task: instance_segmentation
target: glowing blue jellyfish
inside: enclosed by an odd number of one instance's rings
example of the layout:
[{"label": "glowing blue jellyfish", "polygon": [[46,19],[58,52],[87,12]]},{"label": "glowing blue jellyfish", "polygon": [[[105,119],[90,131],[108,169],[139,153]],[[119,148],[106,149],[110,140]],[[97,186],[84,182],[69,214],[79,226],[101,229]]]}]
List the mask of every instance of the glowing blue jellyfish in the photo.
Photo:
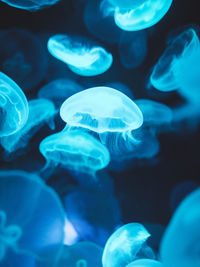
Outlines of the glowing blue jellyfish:
[{"label": "glowing blue jellyfish", "polygon": [[1,1],[6,3],[11,6],[17,8],[22,9],[33,12],[44,8],[47,8],[57,3],[60,0],[24,0],[26,1],[22,0],[21,1],[17,0],[1,0]]},{"label": "glowing blue jellyfish", "polygon": [[193,192],[186,197],[181,203],[175,212],[167,228],[161,243],[160,253],[162,262],[164,266],[177,267],[177,266],[186,267],[191,267],[189,266],[198,267],[200,264],[199,243],[200,237],[200,233],[199,229],[200,221],[200,208],[199,210],[200,202],[200,188],[199,188]]},{"label": "glowing blue jellyfish", "polygon": [[104,246],[108,238],[116,228],[117,226],[121,224],[121,210],[117,199],[112,193],[104,191],[100,191],[91,189],[87,189],[80,187],[67,194],[64,198],[64,204],[65,210],[69,220],[73,226],[81,240],[91,241]]},{"label": "glowing blue jellyfish", "polygon": [[50,100],[44,99],[36,99],[28,102],[29,106],[29,114],[28,119],[26,123],[22,129],[15,133],[11,135],[7,136],[1,138],[1,144],[5,150],[8,154],[15,152],[16,150],[25,148],[28,144],[29,141],[40,128],[46,123],[47,123],[52,130],[55,128],[53,119],[55,114],[56,114],[56,110],[53,104]]},{"label": "glowing blue jellyfish", "polygon": [[15,80],[18,85],[24,90],[29,90],[36,86],[41,82],[44,77],[47,70],[47,54],[44,48],[37,37],[33,34],[25,30],[19,29],[12,29],[0,33],[0,42],[1,46],[0,55],[0,66],[2,71],[10,77]]},{"label": "glowing blue jellyfish", "polygon": [[109,266],[118,267],[123,267],[135,260],[139,258],[153,258],[155,257],[154,253],[151,248],[147,244],[147,239],[151,236],[148,232],[144,227],[144,226],[138,223],[130,223],[121,227],[112,234],[108,240],[105,246],[102,259],[103,267],[111,267]]},{"label": "glowing blue jellyfish", "polygon": [[36,262],[38,261],[47,262],[52,266],[55,264],[62,251],[64,232],[65,215],[60,201],[57,195],[50,187],[46,186],[38,176],[28,173],[20,171],[1,171],[0,174],[0,266],[29,266],[36,266],[25,262],[31,258]]},{"label": "glowing blue jellyfish", "polygon": [[51,37],[48,41],[47,47],[49,51],[53,56],[67,64],[71,71],[72,71],[79,75],[84,76],[93,76],[101,74],[107,71],[111,67],[113,59],[112,55],[105,50],[105,49],[101,47],[96,45],[92,45],[91,42],[83,37],[73,37],[66,35],[59,34]]},{"label": "glowing blue jellyfish", "polygon": [[[114,5],[114,17],[116,25],[123,30],[128,31],[136,31],[148,28],[154,25],[160,21],[168,11],[171,6],[173,0],[144,0],[140,1],[134,1],[133,7],[122,8],[119,3],[113,3]],[[111,0],[111,3],[115,1]]]},{"label": "glowing blue jellyfish", "polygon": [[90,175],[95,176],[96,172],[101,169],[105,168],[109,164],[110,158],[109,153],[105,146],[104,146],[94,137],[82,131],[73,131],[69,132],[63,131],[58,133],[51,135],[42,140],[39,147],[41,153],[46,159],[46,165],[43,170],[54,168],[59,165],[61,165],[66,168],[71,169],[83,173],[90,173]]},{"label": "glowing blue jellyfish", "polygon": [[7,76],[1,72],[0,73],[0,137],[2,137],[10,135],[17,132],[18,131],[24,126],[28,118],[29,109],[27,100],[23,92],[17,84],[11,79]]},{"label": "glowing blue jellyfish", "polygon": [[132,100],[134,100],[134,95],[133,90],[130,89],[132,88],[130,88],[125,84],[121,82],[117,82],[118,81],[114,82],[111,82],[105,85],[108,87],[110,87],[117,90],[121,92],[127,96]]},{"label": "glowing blue jellyfish", "polygon": [[41,88],[38,93],[38,97],[42,98],[46,98],[52,100],[56,107],[60,107],[63,102],[69,97],[74,94],[79,92],[83,90],[83,87],[76,82],[72,80],[65,78],[59,78],[61,79],[57,79],[50,82]]},{"label": "glowing blue jellyfish", "polygon": [[101,260],[103,249],[95,243],[83,241],[79,242],[72,246],[65,246],[63,250],[62,254],[58,262],[58,266],[61,267],[66,267],[66,266],[70,267],[74,266],[75,267],[102,267]]},{"label": "glowing blue jellyfish", "polygon": [[133,262],[125,266],[126,267],[161,267],[164,265],[160,262],[155,260],[149,259],[142,259],[134,261]]}]

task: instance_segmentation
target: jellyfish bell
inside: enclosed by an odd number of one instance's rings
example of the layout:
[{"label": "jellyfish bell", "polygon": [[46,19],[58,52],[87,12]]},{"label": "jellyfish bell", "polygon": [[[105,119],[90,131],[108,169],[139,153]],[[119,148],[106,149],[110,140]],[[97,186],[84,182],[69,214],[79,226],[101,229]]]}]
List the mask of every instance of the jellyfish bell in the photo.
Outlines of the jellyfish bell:
[{"label": "jellyfish bell", "polygon": [[160,21],[168,11],[170,9],[173,0],[147,0],[145,1],[138,1],[136,2],[134,7],[126,8],[121,8],[118,6],[115,7],[114,17],[116,25],[123,30],[128,31],[137,31],[148,28],[154,25]]},{"label": "jellyfish bell", "polygon": [[4,73],[0,72],[0,111],[1,109],[0,116],[0,137],[8,136],[17,132],[24,126],[28,118],[29,109],[28,107],[28,103],[26,97],[20,87],[11,79],[6,75]]},{"label": "jellyfish bell", "polygon": [[53,56],[67,64],[71,71],[72,71],[79,75],[84,76],[93,76],[101,74],[108,70],[111,67],[113,59],[112,55],[105,50],[104,48],[97,45],[92,45],[90,41],[83,37],[78,37],[60,34],[58,34],[49,38],[47,46],[49,51]]},{"label": "jellyfish bell", "polygon": [[125,266],[126,267],[163,267],[163,264],[160,262],[156,260],[148,259],[141,259],[134,261],[131,263]]}]

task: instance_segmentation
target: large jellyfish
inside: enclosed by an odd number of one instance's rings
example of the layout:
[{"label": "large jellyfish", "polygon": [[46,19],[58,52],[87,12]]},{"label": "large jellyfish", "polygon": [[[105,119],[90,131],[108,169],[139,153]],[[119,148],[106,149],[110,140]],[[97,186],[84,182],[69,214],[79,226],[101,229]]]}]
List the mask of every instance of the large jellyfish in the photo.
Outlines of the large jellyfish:
[{"label": "large jellyfish", "polygon": [[41,153],[46,159],[46,164],[44,170],[49,170],[53,169],[60,164],[64,167],[68,169],[74,170],[76,172],[90,174],[93,178],[97,171],[104,168],[108,165],[110,160],[110,156],[107,148],[103,145],[94,137],[85,132],[78,130],[74,131],[62,131],[55,134],[49,136],[42,140],[39,147]]},{"label": "large jellyfish", "polygon": [[28,118],[29,109],[28,107],[28,103],[26,97],[23,92],[17,84],[11,79],[6,75],[4,73],[0,72],[0,137],[2,137],[10,135],[15,133],[21,129],[25,124]]},{"label": "large jellyfish", "polygon": [[11,135],[7,136],[1,138],[1,144],[5,150],[8,154],[15,152],[16,150],[23,149],[27,146],[29,141],[36,132],[43,126],[45,122],[48,123],[49,127],[54,130],[54,120],[53,120],[55,113],[56,115],[56,110],[53,104],[50,100],[44,99],[36,99],[28,102],[29,106],[29,114],[28,119],[26,123],[22,129],[15,133]]},{"label": "large jellyfish", "polygon": [[47,46],[49,51],[53,56],[67,64],[70,69],[77,74],[83,76],[93,76],[101,74],[107,71],[111,67],[113,59],[112,55],[105,50],[104,48],[92,43],[84,37],[78,37],[60,34],[57,34],[49,38]]},{"label": "large jellyfish", "polygon": [[153,251],[147,244],[147,239],[151,236],[144,226],[138,223],[130,223],[123,226],[118,229],[111,235],[106,244],[103,253],[102,262],[104,267],[111,267],[109,266],[118,267],[123,267],[137,259],[144,258],[155,258],[155,255]]},{"label": "large jellyfish", "polygon": [[155,260],[149,259],[141,259],[134,261],[131,263],[125,266],[126,267],[163,267],[163,264],[160,262]]},{"label": "large jellyfish", "polygon": [[30,265],[27,261],[31,260],[44,262],[48,262],[50,266],[55,266],[55,264],[62,251],[64,234],[65,214],[60,201],[57,195],[50,187],[46,186],[38,176],[17,170],[18,171],[1,171],[0,174],[0,266],[36,266],[34,265]]},{"label": "large jellyfish", "polygon": [[11,29],[13,30],[2,31],[0,34],[0,48],[1,46],[0,55],[0,64],[1,70],[18,83],[23,90],[29,90],[38,85],[42,80],[47,70],[47,53],[37,37],[33,34],[27,30],[17,29]]},{"label": "large jellyfish", "polygon": [[64,101],[69,97],[74,94],[79,92],[83,90],[83,87],[77,83],[77,82],[70,79],[65,78],[61,78],[52,81],[45,85],[40,89],[38,93],[38,97],[42,98],[46,98],[52,100],[57,108],[59,108]]},{"label": "large jellyfish", "polygon": [[200,188],[199,188],[193,192],[186,197],[181,203],[175,212],[169,224],[162,240],[161,245],[160,252],[162,261],[164,266],[177,267],[196,267],[200,266],[200,256],[199,252],[200,234],[199,228],[200,222],[200,208],[199,210],[200,202]]},{"label": "large jellyfish", "polygon": [[[114,16],[115,22],[117,26],[123,30],[128,31],[136,31],[148,28],[154,25],[160,21],[168,11],[171,6],[173,0],[155,0],[129,1],[129,4],[123,1],[108,0],[113,4]],[[132,1],[132,6],[131,4]]]},{"label": "large jellyfish", "polygon": [[1,0],[1,1],[6,3],[11,6],[17,8],[22,9],[33,12],[44,8],[47,8],[57,3],[60,0]]}]

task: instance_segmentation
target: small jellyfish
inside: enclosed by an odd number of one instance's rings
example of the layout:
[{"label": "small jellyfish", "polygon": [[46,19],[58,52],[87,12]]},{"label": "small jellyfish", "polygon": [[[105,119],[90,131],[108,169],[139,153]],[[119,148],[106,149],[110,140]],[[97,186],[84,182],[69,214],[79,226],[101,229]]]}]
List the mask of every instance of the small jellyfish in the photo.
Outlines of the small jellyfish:
[{"label": "small jellyfish", "polygon": [[28,102],[29,108],[29,112],[28,119],[26,123],[22,129],[15,133],[11,135],[7,136],[1,138],[1,144],[5,150],[8,154],[15,152],[20,149],[24,149],[28,144],[29,141],[34,135],[44,124],[45,123],[47,123],[51,129],[54,129],[54,123],[53,119],[55,114],[56,114],[56,110],[53,104],[50,100],[44,99],[36,99]]},{"label": "small jellyfish", "polygon": [[125,266],[126,267],[163,267],[163,264],[160,262],[155,260],[149,259],[141,259],[134,261],[131,263]]},{"label": "small jellyfish", "polygon": [[24,0],[0,0],[3,2],[13,7],[25,10],[32,12],[38,11],[38,10],[42,9],[47,8],[57,3],[60,0]]},{"label": "small jellyfish", "polygon": [[200,265],[199,243],[200,239],[200,233],[199,229],[200,221],[200,208],[199,210],[200,202],[200,187],[187,196],[185,198],[178,207],[175,212],[166,230],[163,238],[161,242],[160,251],[161,259],[164,266],[177,267],[199,267]]},{"label": "small jellyfish", "polygon": [[54,170],[59,164],[68,169],[75,170],[73,171],[78,172],[80,177],[80,173],[84,173],[89,174],[94,178],[97,171],[104,168],[108,165],[110,160],[110,156],[108,151],[106,147],[99,142],[96,138],[89,134],[85,132],[76,130],[78,131],[62,131],[55,134],[49,136],[42,140],[39,147],[41,153],[46,159],[46,164],[43,171],[50,169]]},{"label": "small jellyfish", "polygon": [[38,95],[39,98],[45,98],[50,99],[54,103],[57,108],[59,108],[64,101],[69,97],[74,94],[79,92],[83,90],[83,87],[77,83],[77,82],[70,79],[65,78],[61,78],[52,81],[45,85],[39,90]]},{"label": "small jellyfish", "polygon": [[84,37],[73,37],[68,35],[58,34],[49,38],[47,46],[49,51],[53,56],[67,64],[70,70],[81,76],[92,76],[99,75],[107,71],[111,67],[113,59],[112,55],[105,50],[104,48],[92,43]]},{"label": "small jellyfish", "polygon": [[65,214],[60,201],[55,192],[49,187],[37,176],[33,174],[17,170],[15,171],[1,171],[0,174],[0,266],[34,266],[25,263],[27,258],[31,257],[35,261],[48,262],[49,266],[55,266],[55,263],[62,252],[64,233]]},{"label": "small jellyfish", "polygon": [[168,11],[172,4],[172,0],[145,0],[140,1],[135,1],[134,6],[133,7],[123,8],[117,5],[114,5],[114,19],[117,26],[123,30],[128,31],[137,31],[148,28],[154,25],[160,21]]},{"label": "small jellyfish", "polygon": [[117,230],[111,235],[106,244],[103,253],[102,262],[104,267],[111,267],[109,266],[118,267],[123,267],[137,259],[144,258],[154,258],[155,256],[153,251],[147,244],[147,239],[151,236],[142,224],[136,223],[131,223],[124,225]]},{"label": "small jellyfish", "polygon": [[0,55],[0,66],[2,71],[10,77],[15,80],[18,85],[24,90],[29,90],[37,86],[41,82],[44,77],[47,70],[47,54],[44,48],[37,37],[37,36],[26,30],[18,29],[11,29],[0,33],[0,48],[1,46]]},{"label": "small jellyfish", "polygon": [[20,87],[11,79],[6,75],[4,73],[0,72],[0,137],[8,136],[17,132],[20,131],[27,121],[29,112],[28,103],[26,97]]}]

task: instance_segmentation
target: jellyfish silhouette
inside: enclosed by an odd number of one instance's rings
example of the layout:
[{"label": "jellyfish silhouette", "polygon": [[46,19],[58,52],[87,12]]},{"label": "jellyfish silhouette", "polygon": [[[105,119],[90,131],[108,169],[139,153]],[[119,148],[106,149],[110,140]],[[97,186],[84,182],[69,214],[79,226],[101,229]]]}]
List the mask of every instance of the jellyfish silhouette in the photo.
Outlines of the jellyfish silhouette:
[{"label": "jellyfish silhouette", "polygon": [[109,164],[110,158],[109,153],[105,146],[103,145],[94,137],[85,132],[76,130],[69,132],[63,131],[49,136],[42,140],[39,147],[41,153],[46,159],[46,165],[42,171],[45,176],[45,172],[52,169],[53,171],[59,164],[66,168],[78,172],[80,179],[81,179],[80,173],[84,173],[88,174],[92,177],[95,177],[96,172],[101,169],[105,168]]},{"label": "jellyfish silhouette", "polygon": [[199,246],[198,246],[200,238],[199,226],[200,222],[200,211],[199,207],[200,203],[200,187],[190,194],[184,199],[176,210],[167,228],[163,238],[161,242],[160,253],[163,264],[165,266],[178,267],[176,266],[187,267],[191,266],[198,267],[200,263]]},{"label": "jellyfish silhouette", "polygon": [[107,71],[111,67],[113,59],[112,55],[103,48],[95,44],[83,37],[78,37],[60,34],[58,34],[49,38],[47,46],[49,51],[53,56],[67,64],[70,70],[81,76],[93,76],[101,74]]},{"label": "jellyfish silhouette", "polygon": [[[44,124],[44,123],[48,123],[49,127],[53,130],[55,128],[53,119],[55,114],[56,114],[56,110],[53,104],[50,100],[44,99],[36,99],[28,102],[29,108],[29,114],[28,119],[26,123],[22,129],[15,133],[11,135],[7,136],[1,138],[1,144],[5,150],[7,154],[9,154],[15,152],[20,149],[24,149],[27,145],[31,138],[36,134]],[[22,151],[25,152],[24,150]]]},{"label": "jellyfish silhouette", "polygon": [[40,89],[38,93],[38,97],[43,98],[51,99],[57,108],[60,107],[63,102],[69,97],[74,94],[79,92],[83,90],[83,87],[80,85],[75,81],[65,78],[61,78],[52,81],[45,85]]},{"label": "jellyfish silhouette", "polygon": [[32,33],[22,29],[10,29],[12,30],[7,30],[0,33],[0,42],[1,46],[0,55],[0,64],[1,70],[14,80],[25,90],[29,90],[33,88],[39,84],[44,77],[47,70],[47,53],[40,42],[38,38]]},{"label": "jellyfish silhouette", "polygon": [[0,72],[0,137],[8,136],[17,132],[24,126],[28,118],[29,109],[28,107],[28,103],[26,97],[20,87],[11,79],[6,75],[4,73]]},{"label": "jellyfish silhouette", "polygon": [[126,267],[161,267],[164,265],[160,262],[155,260],[147,259],[141,259],[134,261],[131,263],[125,266]]},{"label": "jellyfish silhouette", "polygon": [[123,30],[128,31],[136,31],[148,28],[154,25],[160,21],[168,11],[172,4],[172,0],[145,0],[141,1],[135,1],[134,6],[132,7],[126,8],[122,8],[119,6],[115,6],[114,4],[114,19],[117,26]]},{"label": "jellyfish silhouette", "polygon": [[63,244],[65,215],[60,201],[57,195],[50,187],[46,186],[38,176],[17,170],[15,171],[1,171],[0,174],[0,266],[22,266],[35,266],[27,263],[26,261],[44,262],[48,262],[50,266],[54,266],[61,253]]},{"label": "jellyfish silhouette", "polygon": [[37,11],[41,9],[47,8],[57,3],[60,0],[25,0],[27,1],[21,0],[0,0],[3,2],[13,7],[26,10],[32,12]]},{"label": "jellyfish silhouette", "polygon": [[118,229],[111,235],[106,244],[104,248],[103,255],[102,259],[103,267],[113,266],[114,267],[121,267],[125,266],[133,261],[137,259],[144,258],[155,258],[154,252],[147,244],[147,239],[151,236],[142,224],[136,223],[130,223],[125,225],[124,225]]}]

